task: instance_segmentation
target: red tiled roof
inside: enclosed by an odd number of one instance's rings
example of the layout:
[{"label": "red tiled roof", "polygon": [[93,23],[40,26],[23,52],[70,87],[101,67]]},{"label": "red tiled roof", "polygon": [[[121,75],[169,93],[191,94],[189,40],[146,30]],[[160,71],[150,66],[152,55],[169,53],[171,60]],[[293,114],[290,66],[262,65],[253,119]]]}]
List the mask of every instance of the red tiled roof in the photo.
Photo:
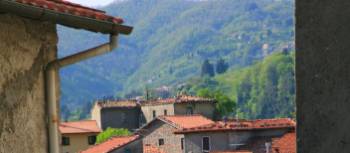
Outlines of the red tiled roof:
[{"label": "red tiled roof", "polygon": [[164,121],[177,127],[182,129],[185,128],[190,128],[207,125],[209,124],[213,124],[215,122],[201,115],[175,115],[173,116],[160,116],[159,119]]},{"label": "red tiled roof", "polygon": [[170,98],[154,100],[142,102],[141,105],[159,105],[163,104],[180,103],[203,103],[207,102],[211,103],[215,103],[215,100],[213,99],[200,97],[184,95],[181,95],[174,98]]},{"label": "red tiled roof", "polygon": [[185,133],[202,132],[221,131],[242,130],[257,130],[266,129],[287,128],[295,128],[296,123],[291,119],[287,118],[282,118],[280,119],[268,119],[248,120],[228,121],[225,123],[221,121],[213,123],[213,124],[202,126],[191,128],[185,128],[181,130],[174,132],[177,133]]},{"label": "red tiled roof", "polygon": [[165,153],[165,152],[156,146],[148,144],[147,144],[143,146],[143,153]]},{"label": "red tiled roof", "polygon": [[82,153],[107,153],[114,150],[126,145],[136,140],[141,136],[138,135],[134,135],[132,136],[114,137],[113,137],[106,141],[100,144],[95,145],[91,147],[86,150],[81,152]]},{"label": "red tiled roof", "polygon": [[124,100],[126,101],[111,101],[101,102],[97,102],[97,105],[102,108],[112,108],[127,107],[125,108],[131,107],[129,108],[133,107],[137,107],[138,105],[136,101],[128,100]]},{"label": "red tiled roof", "polygon": [[105,14],[105,12],[100,10],[90,8],[82,6],[78,4],[73,3],[63,0],[13,0],[15,1],[22,4],[41,8],[49,10],[60,13],[68,14],[92,19],[101,21],[112,22],[118,24],[122,24],[123,22],[122,18],[117,17],[113,17]]},{"label": "red tiled roof", "polygon": [[66,134],[81,133],[98,133],[102,131],[98,126],[96,121],[94,120],[86,120],[84,121],[68,122],[64,122],[60,123],[59,129],[62,134]]},{"label": "red tiled roof", "polygon": [[281,137],[282,138],[277,138],[273,140],[272,145],[272,152],[275,153],[296,153],[296,133],[294,132],[290,132]]},{"label": "red tiled roof", "polygon": [[233,151],[212,151],[209,153],[253,153],[253,152],[246,150],[237,150]]}]

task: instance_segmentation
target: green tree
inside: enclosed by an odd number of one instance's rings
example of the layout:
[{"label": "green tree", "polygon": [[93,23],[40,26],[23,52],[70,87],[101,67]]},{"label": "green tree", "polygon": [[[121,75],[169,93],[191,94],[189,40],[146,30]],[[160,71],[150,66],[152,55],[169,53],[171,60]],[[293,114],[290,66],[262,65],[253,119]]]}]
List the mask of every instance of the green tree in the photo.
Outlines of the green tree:
[{"label": "green tree", "polygon": [[102,143],[103,142],[107,140],[112,137],[117,136],[126,136],[131,135],[131,132],[127,129],[119,128],[121,129],[113,128],[107,128],[106,130],[101,133],[97,136],[96,144]]},{"label": "green tree", "polygon": [[231,116],[235,110],[236,104],[234,101],[227,96],[221,91],[217,90],[215,91],[211,91],[211,90],[207,88],[202,88],[204,89],[199,89],[197,92],[197,96],[208,98],[212,98],[216,100],[217,101],[216,106],[216,110],[219,114],[221,117],[226,116]]},{"label": "green tree", "polygon": [[211,77],[215,76],[215,73],[213,63],[212,65],[208,59],[206,59],[203,63],[201,69],[201,75],[202,77],[206,76],[210,76]]},{"label": "green tree", "polygon": [[229,67],[229,66],[225,61],[224,59],[219,59],[216,64],[216,73],[219,74],[225,73]]}]

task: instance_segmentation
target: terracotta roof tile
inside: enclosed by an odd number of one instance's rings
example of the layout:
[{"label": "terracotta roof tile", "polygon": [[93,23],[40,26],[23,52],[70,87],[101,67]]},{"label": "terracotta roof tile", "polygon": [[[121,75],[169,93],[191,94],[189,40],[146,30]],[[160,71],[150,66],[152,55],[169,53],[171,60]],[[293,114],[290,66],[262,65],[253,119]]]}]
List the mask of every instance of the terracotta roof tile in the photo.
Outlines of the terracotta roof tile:
[{"label": "terracotta roof tile", "polygon": [[160,119],[176,126],[179,128],[191,128],[205,125],[212,124],[215,122],[201,115],[175,115],[173,116],[160,116],[159,119]]},{"label": "terracotta roof tile", "polygon": [[106,141],[100,144],[95,145],[91,147],[86,150],[81,152],[82,153],[108,153],[113,150],[117,149],[140,138],[140,136],[138,135],[132,135],[132,136],[114,137],[113,137]]},{"label": "terracotta roof tile", "polygon": [[86,120],[84,121],[68,122],[64,122],[60,123],[59,129],[62,134],[66,134],[81,133],[98,133],[102,131],[98,126],[96,121],[94,120]]},{"label": "terracotta roof tile", "polygon": [[165,152],[156,146],[148,144],[145,144],[143,147],[143,153],[165,153]]},{"label": "terracotta roof tile", "polygon": [[111,108],[126,107],[137,107],[138,105],[136,101],[128,100],[124,100],[126,101],[111,101],[101,102],[97,102],[97,105],[101,107],[102,108]]},{"label": "terracotta roof tile", "polygon": [[141,103],[141,105],[159,105],[163,104],[180,103],[213,103],[217,102],[213,99],[200,97],[195,96],[181,95],[174,98],[159,99],[155,100],[147,101]]},{"label": "terracotta roof tile", "polygon": [[233,151],[212,151],[209,153],[253,153],[253,152],[246,150],[237,150]]},{"label": "terracotta roof tile", "polygon": [[242,130],[257,130],[264,129],[285,128],[295,128],[296,123],[292,119],[286,118],[281,118],[279,119],[266,119],[250,120],[246,120],[228,121],[225,123],[222,121],[216,122],[212,124],[191,128],[185,128],[175,132],[178,133],[187,133],[200,132],[217,131],[221,131]]},{"label": "terracotta roof tile", "polygon": [[286,134],[280,138],[274,139],[272,143],[272,149],[273,153],[296,153],[296,134],[295,132],[291,132]]},{"label": "terracotta roof tile", "polygon": [[111,22],[118,24],[122,24],[124,20],[118,17],[113,17],[105,14],[105,12],[103,11],[87,7],[77,4],[73,3],[63,0],[13,0],[15,1],[22,4],[41,8],[53,11],[60,13],[64,13],[77,16],[84,17],[88,18],[102,21]]}]

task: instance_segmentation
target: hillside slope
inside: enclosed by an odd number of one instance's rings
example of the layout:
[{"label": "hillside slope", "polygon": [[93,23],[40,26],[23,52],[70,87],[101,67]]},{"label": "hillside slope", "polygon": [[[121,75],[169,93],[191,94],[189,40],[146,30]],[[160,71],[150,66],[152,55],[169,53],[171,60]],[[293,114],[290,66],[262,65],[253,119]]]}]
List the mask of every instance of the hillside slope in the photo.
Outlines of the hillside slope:
[{"label": "hillside slope", "polygon": [[246,118],[263,118],[286,117],[293,117],[295,112],[295,83],[294,64],[295,58],[294,52],[290,53],[275,53],[261,61],[249,67],[230,71],[222,75],[216,77],[216,79],[219,83],[219,88],[237,103],[237,114]]},{"label": "hillside slope", "polygon": [[[294,24],[293,15],[294,3],[290,0],[229,0],[207,1],[172,0],[128,0],[102,8],[111,14],[121,16],[125,19],[126,23],[135,27],[134,32],[129,36],[122,36],[119,48],[114,52],[61,70],[62,98],[62,104],[70,104],[73,108],[94,99],[118,94],[123,95],[132,91],[140,91],[147,85],[153,87],[164,85],[172,86],[184,82],[190,78],[199,75],[201,63],[206,59],[213,61],[222,58],[226,60],[232,68],[248,66],[277,50],[294,47],[293,28]],[[107,36],[62,27],[58,27],[60,40],[59,44],[60,56],[71,54],[77,51],[94,46],[107,40]]]}]

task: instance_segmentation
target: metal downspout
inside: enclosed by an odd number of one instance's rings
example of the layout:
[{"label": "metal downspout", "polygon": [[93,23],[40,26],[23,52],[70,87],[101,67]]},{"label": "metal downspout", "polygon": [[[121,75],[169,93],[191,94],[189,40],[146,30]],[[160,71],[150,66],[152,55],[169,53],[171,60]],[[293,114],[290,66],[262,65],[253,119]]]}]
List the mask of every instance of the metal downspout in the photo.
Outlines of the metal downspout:
[{"label": "metal downspout", "polygon": [[47,64],[45,71],[45,85],[47,105],[48,115],[48,120],[49,142],[49,153],[60,153],[60,149],[59,128],[58,130],[59,124],[59,120],[60,122],[58,111],[58,104],[57,85],[56,81],[58,72],[60,68],[73,64],[83,60],[97,56],[111,51],[117,47],[117,41],[118,35],[110,35],[110,42],[90,49],[80,52],[76,54],[59,59],[53,61]]}]

